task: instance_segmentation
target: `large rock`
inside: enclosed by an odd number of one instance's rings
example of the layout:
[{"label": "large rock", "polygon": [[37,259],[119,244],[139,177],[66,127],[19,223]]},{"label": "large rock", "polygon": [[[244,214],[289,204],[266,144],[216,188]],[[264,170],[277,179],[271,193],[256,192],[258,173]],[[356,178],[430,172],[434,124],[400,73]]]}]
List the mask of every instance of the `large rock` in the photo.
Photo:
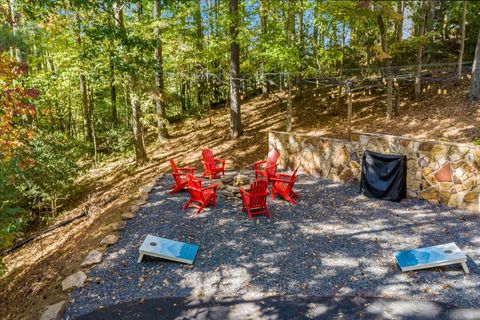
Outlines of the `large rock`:
[{"label": "large rock", "polygon": [[75,287],[82,287],[84,283],[87,278],[86,274],[83,271],[79,271],[69,276],[62,281],[62,291],[65,291]]},{"label": "large rock", "polygon": [[124,221],[120,221],[122,222],[112,223],[110,226],[111,229],[116,231],[120,231],[124,230],[126,226],[126,222]]},{"label": "large rock", "polygon": [[152,190],[155,185],[155,182],[152,182],[145,184],[139,187],[139,192],[142,193],[147,193],[147,194]]},{"label": "large rock", "polygon": [[234,177],[234,185],[239,186],[241,186],[249,183],[250,179],[247,175],[239,174],[238,175]]},{"label": "large rock", "polygon": [[423,190],[419,193],[419,197],[426,200],[433,202],[438,202],[439,195],[438,192],[438,186],[433,186]]},{"label": "large rock", "polygon": [[466,191],[460,191],[462,192],[458,192],[451,195],[447,205],[451,207],[461,207],[463,203],[465,195],[469,192]]},{"label": "large rock", "polygon": [[62,316],[66,308],[66,301],[64,300],[52,305],[47,306],[40,318],[40,320],[56,320],[61,319]]},{"label": "large rock", "polygon": [[435,179],[439,182],[452,182],[452,170],[449,163],[448,165],[448,163],[444,165],[435,173]]},{"label": "large rock", "polygon": [[133,212],[126,212],[122,214],[121,217],[122,220],[129,220],[134,218],[135,217],[135,213]]},{"label": "large rock", "polygon": [[118,236],[114,234],[109,234],[111,235],[107,235],[100,243],[101,245],[106,246],[110,246],[114,244],[118,241]]},{"label": "large rock", "polygon": [[103,258],[103,253],[98,251],[99,250],[93,250],[89,252],[89,253],[83,262],[82,261],[81,267],[88,267],[92,266],[101,262]]}]

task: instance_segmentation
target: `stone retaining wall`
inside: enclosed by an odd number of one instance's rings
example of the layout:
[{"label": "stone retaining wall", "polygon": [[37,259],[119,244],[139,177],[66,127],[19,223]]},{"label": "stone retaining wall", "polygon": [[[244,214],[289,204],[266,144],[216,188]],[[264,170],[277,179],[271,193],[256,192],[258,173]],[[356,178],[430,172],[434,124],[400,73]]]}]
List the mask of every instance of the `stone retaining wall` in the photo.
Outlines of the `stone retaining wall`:
[{"label": "stone retaining wall", "polygon": [[271,131],[269,135],[269,146],[280,151],[279,169],[292,170],[298,166],[302,172],[340,182],[355,182],[360,178],[362,153],[366,150],[389,154],[403,154],[407,156],[407,192],[409,197],[420,198],[433,202],[439,202],[449,206],[463,208],[473,212],[479,212],[480,176],[480,147],[471,145],[434,141],[426,141],[403,137],[375,134],[352,134],[352,141],[329,138],[316,135],[301,134]]}]

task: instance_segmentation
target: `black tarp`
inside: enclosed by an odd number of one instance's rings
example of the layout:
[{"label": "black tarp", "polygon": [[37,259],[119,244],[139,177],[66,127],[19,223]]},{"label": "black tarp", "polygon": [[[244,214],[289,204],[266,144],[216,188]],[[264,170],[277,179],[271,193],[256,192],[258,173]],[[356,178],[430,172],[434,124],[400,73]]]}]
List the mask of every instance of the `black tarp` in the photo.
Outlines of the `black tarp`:
[{"label": "black tarp", "polygon": [[360,186],[360,193],[361,193],[368,197],[392,201],[399,201],[406,197],[406,156],[402,155],[390,155],[378,153],[366,150],[363,154],[362,159],[362,170]]}]

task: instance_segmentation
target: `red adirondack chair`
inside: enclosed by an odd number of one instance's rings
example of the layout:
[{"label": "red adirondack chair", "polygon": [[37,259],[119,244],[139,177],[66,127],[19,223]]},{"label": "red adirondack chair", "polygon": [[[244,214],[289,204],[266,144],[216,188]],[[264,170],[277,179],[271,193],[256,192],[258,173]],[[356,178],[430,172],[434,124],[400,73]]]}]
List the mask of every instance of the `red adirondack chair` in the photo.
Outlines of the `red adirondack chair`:
[{"label": "red adirondack chair", "polygon": [[253,215],[266,214],[269,219],[270,217],[269,211],[266,202],[266,198],[268,194],[268,181],[264,180],[257,180],[250,185],[250,191],[248,192],[241,188],[240,189],[243,204],[242,211],[247,211],[251,221]]},{"label": "red adirondack chair", "polygon": [[216,205],[216,195],[217,185],[211,185],[207,187],[202,188],[202,184],[201,180],[196,178],[192,175],[187,175],[188,185],[188,191],[190,195],[190,198],[185,205],[184,210],[191,206],[198,208],[196,214],[200,213],[208,204],[212,203],[214,208]]},{"label": "red adirondack chair", "polygon": [[[202,156],[203,160],[202,161],[204,168],[204,172],[202,176],[203,177],[209,177],[210,179],[217,178],[219,173],[220,173],[224,174],[225,166],[225,160],[216,158],[214,158],[213,151],[210,149],[203,149],[202,152]],[[218,164],[219,166],[216,165]]]},{"label": "red adirondack chair", "polygon": [[270,181],[270,177],[274,177],[276,173],[277,167],[277,163],[279,156],[279,152],[275,149],[273,149],[269,154],[267,160],[258,161],[254,163],[255,178],[256,177],[257,178],[260,176],[266,177],[267,181]]},{"label": "red adirondack chair", "polygon": [[292,189],[294,184],[296,180],[296,175],[298,168],[298,166],[291,175],[287,174],[278,174],[274,177],[270,178],[272,182],[272,200],[274,200],[276,194],[280,195],[286,200],[293,204],[297,203],[294,198],[299,198],[299,195],[295,193]]},{"label": "red adirondack chair", "polygon": [[173,159],[172,160],[171,158],[170,163],[172,169],[172,173],[174,180],[175,183],[172,188],[169,192],[170,194],[173,193],[177,192],[185,188],[186,187],[188,182],[185,176],[189,174],[193,175],[194,173],[194,168],[192,167],[188,167],[178,168],[175,163]]}]

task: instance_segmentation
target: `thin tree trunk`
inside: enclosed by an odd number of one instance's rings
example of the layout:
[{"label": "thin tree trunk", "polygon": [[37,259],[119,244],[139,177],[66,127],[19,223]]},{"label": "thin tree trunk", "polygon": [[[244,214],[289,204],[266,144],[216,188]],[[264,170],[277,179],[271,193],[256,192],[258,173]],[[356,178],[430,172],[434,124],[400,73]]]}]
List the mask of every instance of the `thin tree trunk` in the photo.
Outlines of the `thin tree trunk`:
[{"label": "thin tree trunk", "polygon": [[479,32],[476,47],[474,60],[472,68],[472,76],[470,88],[469,92],[469,96],[470,100],[475,101],[479,101],[480,99],[480,30]]},{"label": "thin tree trunk", "polygon": [[[7,8],[9,15],[8,20],[14,37],[16,36],[19,22],[19,19],[17,9],[17,1],[15,0],[8,0],[7,3]],[[13,44],[10,48],[10,53],[12,58],[15,58],[18,63],[24,63],[24,60],[22,54],[19,47]]]},{"label": "thin tree trunk", "polygon": [[230,72],[230,131],[232,139],[238,138],[243,132],[241,122],[240,101],[239,97],[240,83],[239,79],[240,73],[240,59],[239,55],[240,51],[239,44],[237,40],[238,35],[239,19],[238,0],[230,0],[229,5],[229,12],[232,18],[230,25],[231,47]]},{"label": "thin tree trunk", "polygon": [[139,96],[136,93],[138,89],[136,84],[137,80],[136,80],[134,75],[129,75],[130,93],[131,106],[133,118],[133,124],[134,142],[136,161],[137,165],[142,165],[148,160],[145,148],[143,136],[143,126],[141,120],[141,109]]},{"label": "thin tree trunk", "polygon": [[403,0],[399,0],[397,4],[397,13],[400,17],[395,26],[396,30],[396,38],[397,42],[400,42],[402,40],[403,34],[403,27],[404,19],[403,15],[404,11],[404,2]]},{"label": "thin tree trunk", "polygon": [[[167,129],[167,121],[165,104],[164,97],[164,86],[163,63],[162,45],[161,34],[161,30],[157,24],[154,29],[156,44],[154,52],[155,56],[156,66],[156,88],[157,92],[155,96],[155,101],[157,113],[158,121],[158,141],[165,141],[169,137]],[[154,7],[153,17],[156,22],[159,22],[161,13],[161,5],[160,0],[155,0]]]},{"label": "thin tree trunk", "polygon": [[[202,19],[201,4],[201,0],[196,0],[196,10],[194,18],[195,18],[196,34],[196,49],[199,55],[203,53],[203,36]],[[197,68],[196,67],[198,86],[196,91],[197,93],[197,106],[202,113],[204,111],[203,98],[205,94],[205,80],[202,74],[203,72],[203,66],[199,64]]]},{"label": "thin tree trunk", "polygon": [[109,81],[110,89],[111,111],[111,114],[113,126],[115,126],[118,124],[117,103],[116,85],[115,82],[115,68],[112,55],[111,53],[109,59],[110,77]]},{"label": "thin tree trunk", "polygon": [[[267,10],[265,2],[265,0],[260,0],[260,15],[261,27],[262,41],[265,41],[265,36],[267,32]],[[262,98],[266,98],[268,95],[268,86],[265,75],[264,65],[264,61],[262,61],[260,66],[261,78]]]},{"label": "thin tree trunk", "polygon": [[466,21],[467,1],[465,0],[463,2],[463,9],[461,27],[461,33],[460,48],[458,60],[458,68],[457,73],[458,79],[461,79],[462,73],[462,66],[464,50],[465,42],[465,27]]},{"label": "thin tree trunk", "polygon": [[[418,99],[420,98],[421,90],[421,76],[422,72],[423,50],[423,45],[420,45],[417,52],[417,59],[416,57],[417,69],[415,79],[415,98]],[[421,0],[421,19],[419,29],[419,35],[420,37],[424,35],[425,31],[426,18],[427,14],[426,5],[427,2],[425,0]]]},{"label": "thin tree trunk", "polygon": [[[80,93],[82,105],[83,120],[84,128],[84,136],[87,142],[93,142],[93,136],[91,122],[91,114],[89,108],[88,101],[87,82],[85,74],[81,70],[79,77],[80,83]],[[77,44],[80,51],[82,48],[82,44],[80,30],[80,18],[77,12],[76,18],[79,28],[77,38]]]},{"label": "thin tree trunk", "polygon": [[[132,114],[134,145],[137,165],[142,165],[148,160],[143,136],[143,126],[141,120],[141,109],[140,100],[138,92],[139,92],[136,75],[134,71],[130,71],[127,76],[129,97]],[[114,9],[115,23],[119,30],[121,38],[129,51],[127,35],[123,21],[123,7],[116,2],[113,4]]]},{"label": "thin tree trunk", "polygon": [[[387,121],[391,120],[393,116],[392,112],[393,110],[392,96],[393,90],[393,84],[391,66],[391,59],[386,57],[385,62],[386,67],[387,87]],[[386,38],[386,32],[385,27],[382,16],[380,13],[377,15],[377,19],[380,32],[381,42],[383,52],[388,55],[388,46]]]},{"label": "thin tree trunk", "polygon": [[286,124],[286,131],[289,132],[292,130],[292,98],[291,83],[291,79],[289,75],[287,77],[287,94],[288,92],[287,101],[287,105]]}]

